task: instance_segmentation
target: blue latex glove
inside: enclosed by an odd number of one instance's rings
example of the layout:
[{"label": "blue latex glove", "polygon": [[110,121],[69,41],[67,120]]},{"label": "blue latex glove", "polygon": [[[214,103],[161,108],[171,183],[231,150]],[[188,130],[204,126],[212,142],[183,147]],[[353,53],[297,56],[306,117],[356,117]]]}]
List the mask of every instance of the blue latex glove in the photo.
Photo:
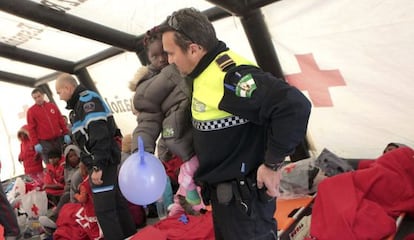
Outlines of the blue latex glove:
[{"label": "blue latex glove", "polygon": [[72,141],[71,137],[68,135],[64,135],[64,141],[66,144],[70,144]]},{"label": "blue latex glove", "polygon": [[34,147],[34,149],[37,153],[41,153],[43,149],[42,145],[38,143],[38,145],[37,143]]}]

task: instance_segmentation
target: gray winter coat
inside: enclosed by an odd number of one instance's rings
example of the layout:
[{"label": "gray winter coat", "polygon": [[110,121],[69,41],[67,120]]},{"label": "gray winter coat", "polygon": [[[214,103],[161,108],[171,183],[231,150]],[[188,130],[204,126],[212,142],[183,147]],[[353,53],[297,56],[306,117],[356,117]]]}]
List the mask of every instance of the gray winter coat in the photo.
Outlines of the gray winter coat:
[{"label": "gray winter coat", "polygon": [[148,70],[144,77],[136,74],[134,81],[137,81],[133,103],[135,108],[138,112],[137,121],[138,125],[133,132],[132,141],[132,152],[138,148],[137,142],[138,136],[141,136],[144,142],[144,147],[147,152],[154,153],[157,139],[161,132],[161,137],[170,151],[180,157],[183,161],[187,161],[195,154],[192,143],[192,129],[190,103],[190,92],[185,80],[176,69],[175,65],[171,64],[161,70],[160,74],[154,74],[154,71]]}]

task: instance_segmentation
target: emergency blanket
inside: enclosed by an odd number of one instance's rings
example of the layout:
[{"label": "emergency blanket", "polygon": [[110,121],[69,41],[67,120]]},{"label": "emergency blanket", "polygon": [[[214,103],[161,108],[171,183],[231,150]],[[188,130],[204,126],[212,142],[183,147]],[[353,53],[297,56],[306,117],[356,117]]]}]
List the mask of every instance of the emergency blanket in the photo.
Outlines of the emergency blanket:
[{"label": "emergency blanket", "polygon": [[87,216],[84,206],[79,203],[66,203],[59,212],[59,216],[56,222],[57,228],[53,235],[53,240],[94,240],[103,239],[103,234],[98,224],[96,216]]},{"label": "emergency blanket", "polygon": [[144,228],[134,235],[131,240],[197,240],[214,240],[214,234],[212,217],[212,213],[213,212],[209,211],[199,216],[185,215],[186,214],[172,216],[162,220],[152,226],[148,226]]},{"label": "emergency blanket", "polygon": [[411,148],[403,147],[386,153],[377,159],[375,163],[368,168],[342,174],[327,178],[320,183],[318,187],[318,194],[316,197],[312,212],[311,228],[310,232],[311,238],[321,240],[342,239],[346,240],[353,239],[383,239],[396,232],[395,218],[402,212],[414,215],[414,152]]}]

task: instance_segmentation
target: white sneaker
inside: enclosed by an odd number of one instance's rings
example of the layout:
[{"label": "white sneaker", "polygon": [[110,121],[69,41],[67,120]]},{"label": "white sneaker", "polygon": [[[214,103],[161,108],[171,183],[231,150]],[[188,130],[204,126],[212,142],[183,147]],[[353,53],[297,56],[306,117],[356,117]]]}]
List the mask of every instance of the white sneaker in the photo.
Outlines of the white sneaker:
[{"label": "white sneaker", "polygon": [[57,227],[56,223],[46,216],[40,216],[39,219],[39,223],[44,227],[46,227],[56,229]]}]

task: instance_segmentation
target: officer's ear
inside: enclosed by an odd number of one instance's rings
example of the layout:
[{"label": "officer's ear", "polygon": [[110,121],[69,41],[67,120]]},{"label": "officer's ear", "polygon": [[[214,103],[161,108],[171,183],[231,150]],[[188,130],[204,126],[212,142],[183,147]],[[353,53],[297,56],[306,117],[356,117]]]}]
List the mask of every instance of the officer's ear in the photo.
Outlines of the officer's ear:
[{"label": "officer's ear", "polygon": [[195,43],[191,43],[189,46],[188,51],[189,56],[191,56],[191,60],[192,58],[194,62],[198,62],[207,52],[203,47]]},{"label": "officer's ear", "polygon": [[197,53],[202,52],[205,50],[202,48],[203,47],[195,43],[191,43],[189,46],[190,53],[193,54],[199,54]]}]

